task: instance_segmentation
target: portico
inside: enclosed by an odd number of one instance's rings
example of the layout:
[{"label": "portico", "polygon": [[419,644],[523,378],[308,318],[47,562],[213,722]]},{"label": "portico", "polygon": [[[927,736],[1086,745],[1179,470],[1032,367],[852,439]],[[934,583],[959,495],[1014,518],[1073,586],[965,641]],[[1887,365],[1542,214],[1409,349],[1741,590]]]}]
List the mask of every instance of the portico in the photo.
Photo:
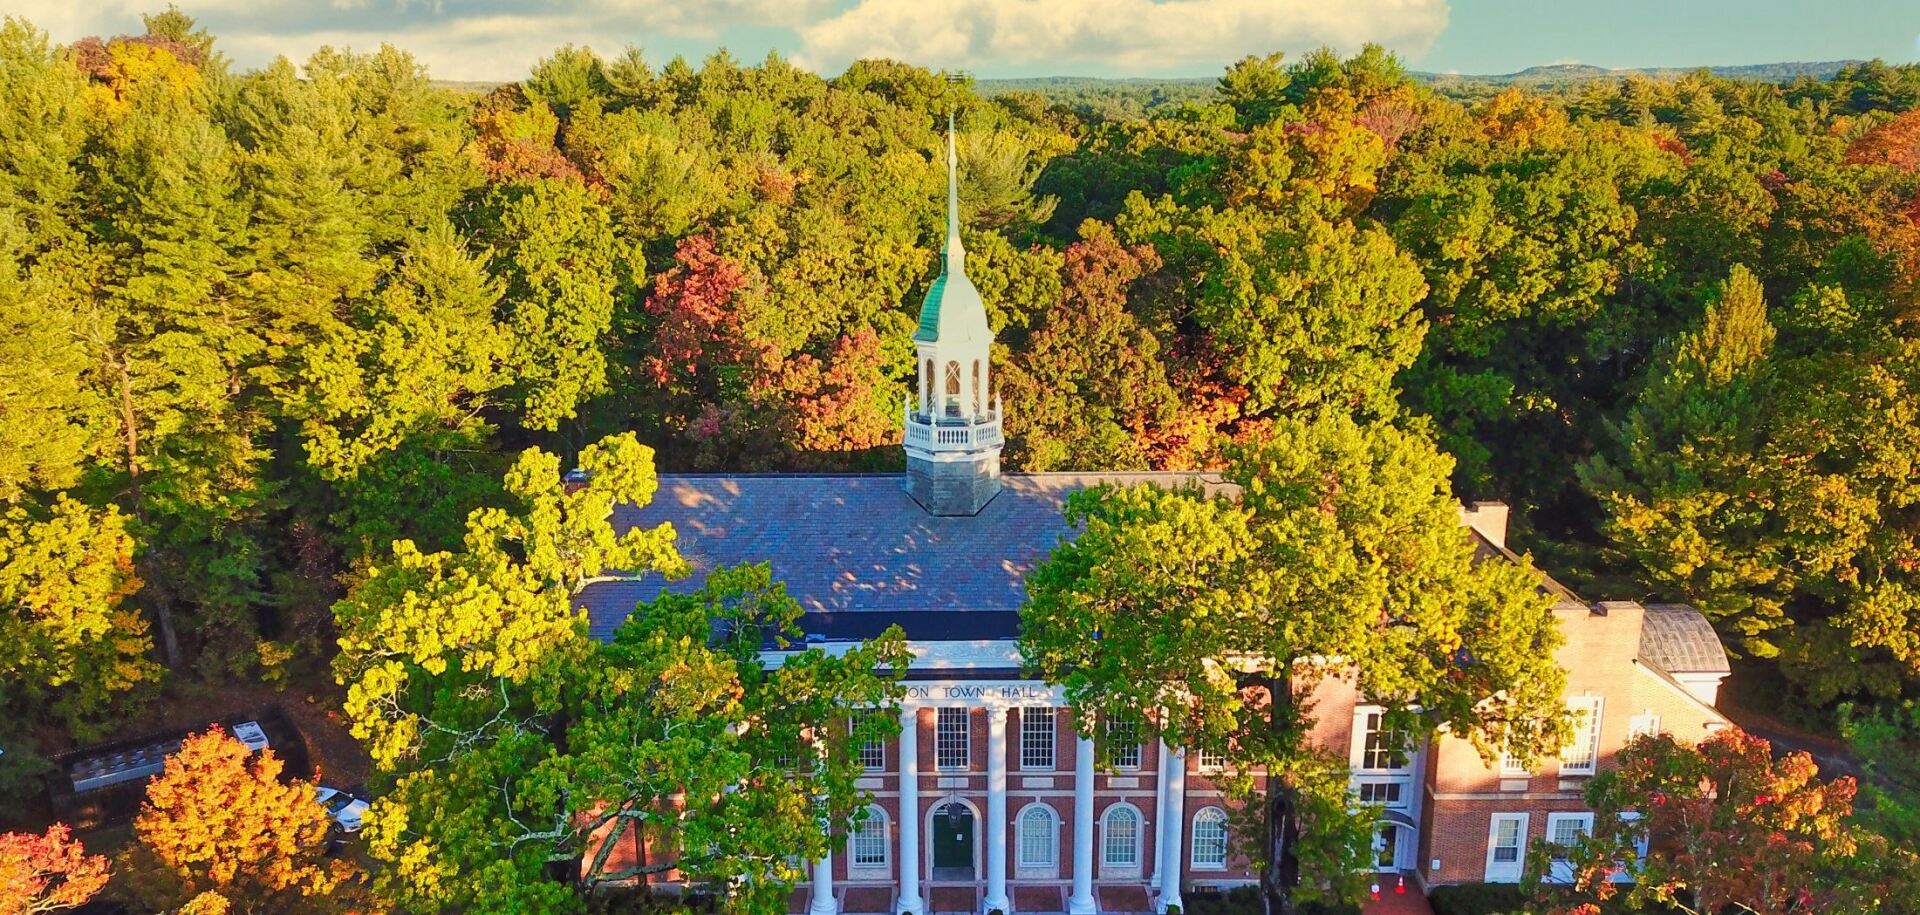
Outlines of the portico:
[{"label": "portico", "polygon": [[[883,808],[890,808],[898,891],[894,911],[915,915],[936,911],[932,892],[942,888],[975,890],[979,912],[1017,912],[1014,889],[1021,886],[1064,889],[1064,909],[1071,915],[1093,915],[1100,907],[1095,898],[1098,781],[1094,740],[1079,735],[1063,712],[1067,704],[1063,691],[1033,681],[953,679],[909,681],[900,711],[902,739],[894,745],[892,777],[864,780]],[[809,915],[837,913],[833,863],[825,859],[814,866]],[[966,654],[979,661],[983,646],[917,646],[922,662],[939,668]],[[1158,791],[1161,779],[1145,780],[1131,773],[1117,781],[1121,793]],[[1145,877],[1166,866],[1157,859],[1123,881],[1144,888]],[[1129,834],[1144,853],[1146,829]],[[1136,806],[1162,806],[1159,798],[1142,797]],[[1013,648],[1002,641],[990,653],[999,655]]]}]

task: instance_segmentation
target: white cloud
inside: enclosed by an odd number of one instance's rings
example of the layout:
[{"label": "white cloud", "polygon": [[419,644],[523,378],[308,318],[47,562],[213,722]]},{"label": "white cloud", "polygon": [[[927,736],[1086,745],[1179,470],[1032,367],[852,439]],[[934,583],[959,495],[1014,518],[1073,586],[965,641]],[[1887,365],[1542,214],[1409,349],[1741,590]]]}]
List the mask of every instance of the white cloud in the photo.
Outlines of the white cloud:
[{"label": "white cloud", "polygon": [[[648,48],[656,60],[680,51],[697,58],[716,45],[729,44],[746,59],[757,59],[768,42],[799,50],[795,62],[832,74],[858,56],[890,56],[918,64],[997,72],[1087,72],[1148,74],[1213,70],[1245,54],[1328,44],[1346,51],[1372,40],[1414,57],[1425,51],[1447,22],[1447,0],[274,0],[177,0],[218,38],[218,46],[242,68],[261,66],[280,54],[301,62],[322,44],[371,50],[386,42],[413,53],[438,79],[513,79],[562,44],[586,45],[611,56],[629,43]],[[23,16],[61,41],[139,31],[141,13],[163,8],[165,0],[6,0],[6,13]]]},{"label": "white cloud", "polygon": [[1349,52],[1370,41],[1414,57],[1425,51],[1448,23],[1447,0],[1069,0],[859,0],[855,5],[824,21],[801,27],[804,63],[830,73],[859,57],[886,56],[928,66],[968,68],[990,63],[1071,72],[1093,66],[1140,74],[1216,66],[1250,53],[1330,45]]},{"label": "white cloud", "polygon": [[[386,42],[411,53],[439,79],[514,79],[561,44],[586,45],[611,56],[628,44],[647,45],[651,39],[695,39],[717,45],[729,29],[742,25],[791,29],[824,14],[834,0],[384,0],[285,0],[264,4],[256,0],[177,0],[180,6],[216,36],[218,47],[243,67],[260,66],[280,54],[301,62],[322,44],[371,50]],[[5,13],[28,19],[63,44],[88,35],[112,35],[139,32],[140,14],[164,8],[163,0],[9,0]]]}]

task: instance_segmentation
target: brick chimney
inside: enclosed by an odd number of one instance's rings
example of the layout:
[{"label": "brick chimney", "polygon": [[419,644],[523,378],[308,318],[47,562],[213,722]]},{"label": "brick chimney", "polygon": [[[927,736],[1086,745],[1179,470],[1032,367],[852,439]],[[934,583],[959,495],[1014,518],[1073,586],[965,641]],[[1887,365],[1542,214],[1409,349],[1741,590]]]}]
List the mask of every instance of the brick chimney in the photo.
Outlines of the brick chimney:
[{"label": "brick chimney", "polygon": [[1463,506],[1461,510],[1461,522],[1498,547],[1505,549],[1510,510],[1507,504],[1497,501],[1477,501],[1468,506]]}]

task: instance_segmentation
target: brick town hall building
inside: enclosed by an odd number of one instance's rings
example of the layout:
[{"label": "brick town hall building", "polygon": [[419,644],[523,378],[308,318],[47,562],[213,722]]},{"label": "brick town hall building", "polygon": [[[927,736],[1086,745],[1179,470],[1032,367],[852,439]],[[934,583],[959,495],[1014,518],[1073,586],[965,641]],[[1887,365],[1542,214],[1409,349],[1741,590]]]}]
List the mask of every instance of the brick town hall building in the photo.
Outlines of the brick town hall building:
[{"label": "brick town hall building", "polygon": [[[1023,674],[1016,644],[1024,576],[1074,533],[1061,514],[1068,494],[1096,484],[1199,484],[1219,493],[1230,486],[1202,473],[1000,473],[1001,405],[992,393],[991,332],[980,295],[967,276],[958,228],[955,156],[949,135],[948,227],[942,272],[928,293],[916,335],[919,394],[904,413],[905,474],[664,475],[650,505],[616,512],[617,527],[671,523],[695,575],[672,586],[691,590],[714,567],[765,560],[806,612],[801,624],[813,646],[861,640],[899,623],[917,657],[906,677],[901,741],[866,746],[860,755],[873,805],[839,852],[818,863],[793,908],[814,915],[839,913],[1074,913],[1159,911],[1188,895],[1255,881],[1231,850],[1221,793],[1210,780],[1221,761],[1155,743],[1117,748],[1112,769],[1096,771],[1092,741],[1076,735],[1060,691]],[[1486,763],[1466,741],[1443,733],[1405,752],[1378,729],[1379,716],[1347,682],[1330,678],[1317,687],[1315,740],[1349,754],[1354,797],[1383,807],[1375,844],[1383,885],[1404,877],[1408,886],[1519,879],[1530,840],[1572,837],[1592,822],[1580,799],[1586,780],[1635,734],[1662,730],[1692,741],[1727,723],[1713,706],[1728,660],[1708,622],[1690,607],[1586,601],[1544,576],[1567,641],[1557,658],[1569,673],[1566,701],[1578,714],[1578,736],[1561,755],[1530,770]],[[598,582],[582,595],[595,634],[603,638],[665,585],[654,578]],[[1481,502],[1460,513],[1482,561],[1509,561],[1506,506]]]}]

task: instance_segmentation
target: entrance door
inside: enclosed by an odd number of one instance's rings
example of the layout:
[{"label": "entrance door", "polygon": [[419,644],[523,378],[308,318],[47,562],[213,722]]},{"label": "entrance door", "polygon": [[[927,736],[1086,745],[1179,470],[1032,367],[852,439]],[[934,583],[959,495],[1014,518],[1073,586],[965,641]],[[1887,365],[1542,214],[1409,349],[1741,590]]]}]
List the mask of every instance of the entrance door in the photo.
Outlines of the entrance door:
[{"label": "entrance door", "polygon": [[1404,828],[1396,823],[1384,822],[1378,824],[1373,839],[1373,848],[1376,870],[1383,872],[1398,872],[1403,869],[1400,860]]},{"label": "entrance door", "polygon": [[974,879],[975,841],[975,821],[972,813],[964,804],[950,802],[935,810],[932,820],[933,879],[938,880],[970,881]]},{"label": "entrance door", "polygon": [[1524,866],[1524,853],[1529,815],[1524,813],[1495,813],[1491,818],[1488,842],[1488,853],[1484,880],[1490,883],[1516,883],[1520,880]]}]

